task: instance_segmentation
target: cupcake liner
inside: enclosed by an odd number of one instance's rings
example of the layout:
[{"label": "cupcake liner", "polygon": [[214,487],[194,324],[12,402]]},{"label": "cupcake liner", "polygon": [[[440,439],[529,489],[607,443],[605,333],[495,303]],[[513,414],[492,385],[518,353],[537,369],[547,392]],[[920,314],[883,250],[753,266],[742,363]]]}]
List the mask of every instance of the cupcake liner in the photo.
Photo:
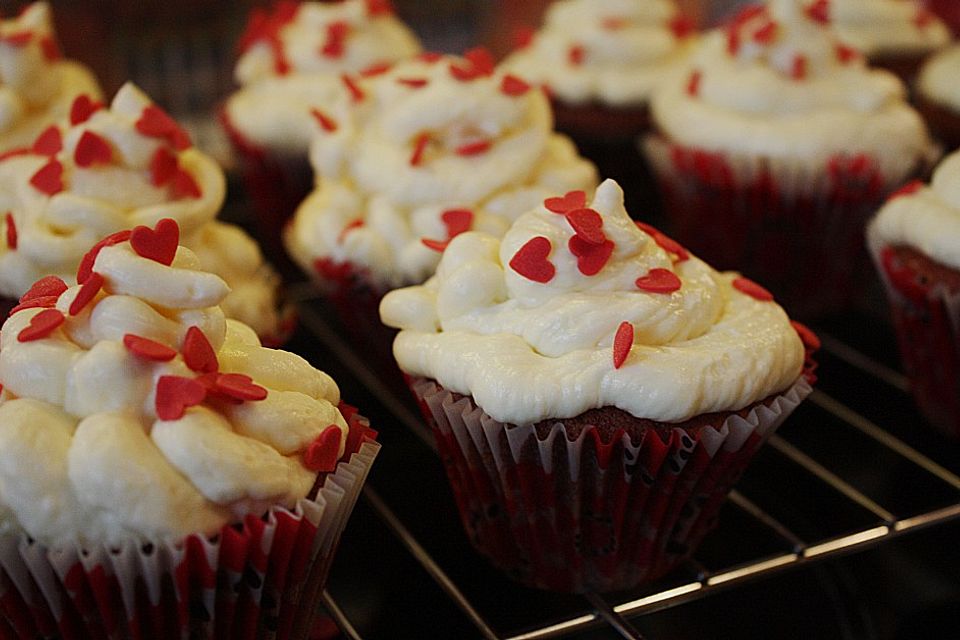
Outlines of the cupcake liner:
[{"label": "cupcake liner", "polygon": [[921,277],[907,264],[899,260],[887,246],[871,245],[871,252],[886,291],[897,336],[901,357],[914,399],[927,420],[945,435],[960,439],[960,291],[951,291],[941,283]]},{"label": "cupcake liner", "polygon": [[[128,541],[118,546],[48,548],[22,533],[8,532],[0,537],[0,637],[126,638],[219,638],[230,639],[305,638],[318,603],[320,592],[341,534],[380,447],[366,421],[350,407],[340,405],[351,428],[346,451],[353,452],[330,473],[318,479],[318,488],[312,497],[301,499],[292,510],[276,506],[261,518],[249,516],[240,524],[224,526],[216,537],[195,534],[176,541]],[[15,635],[4,635],[5,627]]]},{"label": "cupcake liner", "polygon": [[501,423],[488,416],[468,398],[443,389],[433,380],[412,379],[410,386],[433,430],[455,496],[466,533],[477,550],[519,582],[544,589],[569,592],[621,590],[660,577],[690,555],[716,521],[716,515],[730,489],[759,447],[812,389],[803,376],[789,390],[714,425],[692,429],[664,425],[646,431],[636,444],[622,429],[605,442],[598,427],[585,426],[575,440],[568,439],[562,419],[545,430]]},{"label": "cupcake liner", "polygon": [[884,201],[886,196],[925,168],[928,159],[904,158],[879,159],[860,154],[832,158],[825,167],[811,168],[792,161],[711,152],[675,144],[656,134],[642,140],[642,147],[659,182],[666,213],[677,239],[700,257],[720,269],[735,269],[761,282],[774,293],[790,315],[811,319],[852,306],[856,292],[864,291],[869,283],[869,261],[862,238],[866,221]]}]

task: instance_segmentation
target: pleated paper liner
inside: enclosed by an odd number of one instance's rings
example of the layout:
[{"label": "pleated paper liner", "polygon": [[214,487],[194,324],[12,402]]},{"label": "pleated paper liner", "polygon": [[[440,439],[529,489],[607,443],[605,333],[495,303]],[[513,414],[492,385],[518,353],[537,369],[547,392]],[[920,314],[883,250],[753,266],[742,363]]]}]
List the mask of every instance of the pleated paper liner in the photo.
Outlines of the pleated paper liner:
[{"label": "pleated paper liner", "polygon": [[568,439],[563,419],[538,435],[536,427],[508,425],[490,418],[468,398],[443,389],[431,380],[411,379],[411,387],[432,427],[457,502],[464,529],[475,548],[513,578],[525,584],[554,591],[577,592],[622,590],[664,575],[693,552],[704,535],[715,525],[717,513],[727,494],[757,450],[812,389],[803,376],[789,390],[710,426],[686,429],[663,424],[661,428],[646,430],[635,443],[621,428],[605,442],[600,429],[588,424],[574,440]]},{"label": "pleated paper liner", "polygon": [[[669,226],[678,241],[717,269],[734,269],[764,284],[791,315],[809,321],[856,306],[870,306],[871,267],[863,239],[865,225],[889,194],[927,169],[939,152],[932,148],[928,158],[896,157],[882,160],[862,154],[832,157],[825,166],[811,168],[795,161],[714,152],[675,144],[656,134],[644,138],[641,145],[657,177]],[[858,299],[856,293],[867,292]]]},{"label": "pleated paper liner", "polygon": [[340,405],[350,427],[346,456],[330,474],[323,474],[312,497],[301,499],[292,511],[277,506],[260,518],[249,516],[240,524],[224,526],[217,536],[192,535],[180,540],[143,543],[131,539],[117,548],[47,548],[22,533],[8,532],[0,537],[0,638],[126,639],[179,638],[260,639],[301,639],[307,636],[338,541],[380,447],[366,421],[351,407]]}]

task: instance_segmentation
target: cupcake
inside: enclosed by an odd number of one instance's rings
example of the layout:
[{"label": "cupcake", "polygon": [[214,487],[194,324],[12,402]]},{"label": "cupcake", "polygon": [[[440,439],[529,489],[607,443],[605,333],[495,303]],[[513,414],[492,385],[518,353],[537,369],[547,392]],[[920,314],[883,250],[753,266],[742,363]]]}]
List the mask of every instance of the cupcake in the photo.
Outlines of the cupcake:
[{"label": "cupcake", "polygon": [[886,289],[899,342],[901,356],[915,400],[930,423],[951,437],[960,438],[960,290],[960,153],[953,153],[937,167],[929,186],[919,182],[912,183],[890,198],[867,228],[868,245]]},{"label": "cupcake", "polygon": [[76,98],[68,120],[49,126],[28,149],[0,160],[0,210],[5,211],[4,242],[0,243],[0,294],[15,300],[27,292],[35,280],[51,274],[72,283],[77,265],[88,248],[100,238],[138,223],[153,224],[163,216],[176,219],[182,230],[184,244],[196,254],[204,268],[224,278],[232,289],[222,303],[225,314],[251,325],[264,340],[276,342],[289,330],[289,319],[278,312],[278,278],[263,258],[255,242],[239,228],[214,220],[225,198],[225,179],[217,163],[194,147],[178,125],[137,88],[129,83],[120,89],[108,109],[86,95]]},{"label": "cupcake", "polygon": [[590,204],[582,191],[551,198],[517,219],[502,240],[483,233],[467,232],[450,241],[434,277],[422,285],[389,292],[380,306],[384,323],[400,329],[393,350],[436,436],[467,535],[478,550],[515,579],[543,589],[580,592],[624,589],[664,574],[692,552],[711,526],[729,489],[762,443],[809,392],[816,337],[801,325],[794,325],[765,289],[735,273],[718,273],[655,228],[632,221],[622,205],[622,192],[613,180],[601,184]]},{"label": "cupcake", "polygon": [[36,282],[0,330],[0,569],[4,586],[3,626],[21,637],[302,637],[311,620],[334,548],[378,448],[365,421],[341,401],[334,381],[294,354],[262,348],[252,328],[226,317],[219,305],[230,291],[226,281],[202,269],[198,256],[178,243],[179,228],[173,219],[161,219],[154,227],[140,226],[103,238],[84,258],[90,268],[74,287],[52,275]]},{"label": "cupcake", "polygon": [[279,1],[268,10],[259,9],[253,13],[240,43],[241,54],[235,70],[235,80],[241,88],[227,99],[222,113],[223,121],[238,153],[250,195],[258,211],[269,250],[282,254],[279,239],[280,228],[312,186],[308,155],[309,142],[315,130],[314,108],[321,108],[329,112],[333,103],[349,101],[355,76],[379,72],[395,62],[416,55],[421,50],[416,36],[394,16],[389,0],[343,0],[335,3]]},{"label": "cupcake", "polygon": [[916,102],[920,111],[935,137],[951,150],[960,147],[960,87],[960,45],[954,45],[934,55],[925,62],[919,74],[916,87]]},{"label": "cupcake", "polygon": [[658,176],[669,219],[678,240],[719,267],[736,268],[765,282],[792,314],[811,317],[843,309],[870,269],[862,238],[865,222],[887,195],[925,169],[936,151],[920,116],[906,103],[904,86],[892,73],[868,68],[859,53],[836,41],[816,1],[777,0],[743,11],[726,28],[707,35],[693,58],[692,69],[684,79],[661,86],[652,99],[652,115],[656,132],[644,141],[645,150]]},{"label": "cupcake", "polygon": [[950,31],[943,21],[915,0],[819,0],[813,10],[828,16],[841,40],[864,54],[871,65],[880,66],[894,72],[908,83],[912,81],[922,61],[930,54],[947,45],[951,38]]},{"label": "cupcake", "polygon": [[387,72],[357,84],[356,101],[343,119],[316,109],[317,118],[325,123],[312,144],[311,157],[318,184],[298,209],[285,237],[288,250],[300,266],[318,279],[354,329],[364,322],[379,326],[376,309],[381,295],[392,288],[424,282],[433,272],[449,239],[468,230],[481,230],[500,237],[515,216],[554,193],[591,188],[597,181],[594,165],[580,157],[569,139],[553,132],[549,103],[543,93],[516,75],[495,70],[490,56],[478,48],[462,57],[430,55],[399,63]]},{"label": "cupcake", "polygon": [[84,66],[76,62],[62,59],[51,22],[49,6],[45,1],[28,5],[16,18],[0,20],[0,153],[5,153],[31,144],[40,132],[49,125],[67,117],[75,98],[81,95],[87,95],[95,99],[100,97],[99,86],[93,74]]}]

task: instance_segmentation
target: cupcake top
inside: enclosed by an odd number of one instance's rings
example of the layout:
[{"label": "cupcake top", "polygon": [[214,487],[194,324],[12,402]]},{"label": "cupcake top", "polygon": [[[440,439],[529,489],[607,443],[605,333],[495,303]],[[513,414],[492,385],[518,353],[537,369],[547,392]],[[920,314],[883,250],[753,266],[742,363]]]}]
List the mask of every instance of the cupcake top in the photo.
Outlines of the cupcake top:
[{"label": "cupcake top", "polygon": [[421,49],[414,34],[394,16],[389,0],[344,0],[336,3],[279,1],[270,11],[260,10],[254,13],[240,44],[242,53],[235,71],[236,82],[243,88],[228,99],[226,110],[227,123],[248,142],[256,146],[302,155],[307,152],[312,119],[309,112],[312,107],[326,107],[332,102],[348,99],[349,93],[342,80],[341,75],[376,71],[399,60],[415,56]]},{"label": "cupcake top", "polygon": [[771,0],[768,5],[749,8],[737,16],[728,27],[705,36],[691,63],[692,70],[685,78],[661,86],[652,99],[653,122],[672,141],[702,149],[794,161],[809,167],[823,167],[832,157],[866,153],[878,162],[884,174],[906,175],[929,153],[931,143],[921,118],[906,102],[905,88],[896,77],[885,71],[868,69],[862,56],[834,38],[821,2],[806,0]]},{"label": "cupcake top", "polygon": [[505,62],[506,66],[520,75],[548,86],[554,96],[565,103],[580,104],[595,101],[611,107],[646,105],[654,85],[681,68],[689,49],[691,27],[679,14],[671,0],[561,0],[548,7],[543,28]]},{"label": "cupcake top", "polygon": [[912,183],[893,195],[868,226],[867,235],[870,246],[877,249],[886,246],[908,246],[949,267],[960,270],[960,151],[947,157],[937,168],[929,185],[918,182]]},{"label": "cupcake top", "polygon": [[576,416],[592,408],[617,407],[639,418],[676,423],[707,412],[737,410],[786,389],[800,377],[805,349],[786,315],[762,287],[734,273],[718,273],[652,227],[632,221],[624,209],[622,190],[609,179],[598,188],[590,206],[583,191],[552,198],[519,218],[501,240],[482,233],[465,233],[451,241],[434,277],[425,284],[389,292],[380,305],[383,322],[400,330],[393,351],[403,372],[433,379],[451,391],[472,396],[480,408],[498,421],[519,424]]},{"label": "cupcake top", "polygon": [[62,59],[52,28],[49,6],[45,1],[28,5],[16,19],[0,20],[0,153],[31,143],[41,130],[52,123],[66,117],[75,97],[82,94],[99,97],[100,89],[94,76],[87,68],[76,62]]},{"label": "cupcake top", "polygon": [[355,82],[351,109],[341,115],[314,109],[318,134],[310,151],[318,188],[300,205],[286,239],[293,256],[308,270],[346,262],[367,271],[371,281],[385,288],[420,282],[432,274],[447,240],[470,228],[501,236],[514,217],[556,191],[590,188],[597,182],[594,165],[580,157],[569,139],[553,132],[550,107],[545,95],[520,78],[495,68],[488,52],[474,49],[463,57],[428,55],[400,63],[382,75]]},{"label": "cupcake top", "polygon": [[78,274],[80,285],[70,287],[53,275],[38,281],[0,329],[0,504],[6,529],[18,528],[47,545],[99,543],[113,544],[128,538],[153,539],[216,532],[221,526],[278,505],[290,507],[310,492],[319,471],[330,471],[345,448],[347,426],[338,409],[339,393],[336,383],[295,354],[263,348],[251,328],[225,317],[219,305],[230,289],[221,278],[203,270],[194,252],[178,244],[178,227],[172,219],[162,219],[153,228],[142,226],[106,237],[87,254]]},{"label": "cupcake top", "polygon": [[945,23],[914,0],[831,0],[820,3],[829,5],[828,12],[837,34],[844,42],[856,48],[871,58],[889,55],[922,55],[943,47],[950,41],[950,33]]},{"label": "cupcake top", "polygon": [[919,94],[932,101],[960,113],[960,45],[954,45],[934,55],[923,66],[918,78],[917,85]]},{"label": "cupcake top", "polygon": [[217,163],[194,147],[180,127],[135,86],[128,84],[119,90],[109,108],[83,94],[73,102],[67,119],[44,130],[31,146],[8,155],[0,163],[0,210],[7,212],[3,221],[6,242],[0,243],[0,294],[15,298],[24,294],[35,280],[52,273],[71,283],[76,266],[88,248],[101,237],[136,224],[152,224],[164,217],[172,217],[180,224],[185,243],[201,257],[203,266],[224,278],[234,289],[224,303],[226,313],[253,325],[262,336],[270,333],[277,321],[275,306],[276,277],[269,271],[254,241],[237,228],[213,221],[225,198],[225,178]]}]

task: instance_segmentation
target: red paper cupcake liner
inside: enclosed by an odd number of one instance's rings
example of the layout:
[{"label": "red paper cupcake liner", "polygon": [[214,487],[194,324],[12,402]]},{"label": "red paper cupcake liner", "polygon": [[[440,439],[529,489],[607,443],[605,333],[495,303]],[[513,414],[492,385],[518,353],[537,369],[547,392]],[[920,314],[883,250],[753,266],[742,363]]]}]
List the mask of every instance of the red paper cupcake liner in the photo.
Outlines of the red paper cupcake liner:
[{"label": "red paper cupcake liner", "polygon": [[411,388],[434,432],[467,536],[476,549],[516,580],[535,587],[562,592],[607,591],[625,589],[662,576],[695,550],[703,536],[712,528],[725,497],[759,447],[811,390],[810,384],[803,377],[785,393],[753,407],[744,417],[733,415],[716,427],[651,429],[635,444],[622,430],[605,443],[596,427],[586,426],[575,440],[570,440],[561,419],[544,435],[531,426],[520,427],[495,421],[469,399],[440,388],[433,380],[411,379]]},{"label": "red paper cupcake liner", "polygon": [[194,535],[175,541],[127,542],[116,548],[48,548],[23,534],[9,533],[0,537],[0,638],[60,637],[65,640],[95,638],[140,639],[160,638],[287,639],[307,637],[337,543],[380,447],[367,421],[352,408],[340,405],[350,427],[345,458],[334,471],[318,479],[319,488],[313,497],[301,499],[293,510],[275,507],[261,518],[249,516],[241,524],[224,526],[216,537]]}]

